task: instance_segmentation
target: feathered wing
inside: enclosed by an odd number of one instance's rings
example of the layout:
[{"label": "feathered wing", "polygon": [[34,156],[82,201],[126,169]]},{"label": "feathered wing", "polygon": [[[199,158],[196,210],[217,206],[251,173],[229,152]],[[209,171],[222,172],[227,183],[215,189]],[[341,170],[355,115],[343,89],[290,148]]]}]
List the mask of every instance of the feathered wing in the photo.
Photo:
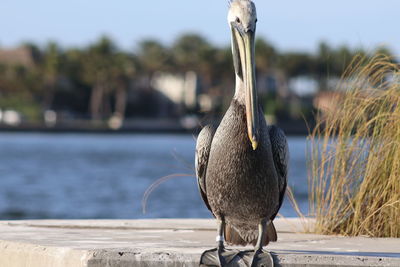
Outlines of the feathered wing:
[{"label": "feathered wing", "polygon": [[276,213],[272,216],[271,221],[275,218],[279,210],[282,205],[287,185],[288,162],[289,160],[289,152],[287,140],[283,130],[275,126],[269,126],[269,132],[271,143],[274,162],[276,170],[278,175],[279,193],[279,205]]},{"label": "feathered wing", "polygon": [[[213,213],[208,201],[206,189],[206,175],[209,157],[212,142],[216,129],[216,127],[212,125],[206,125],[202,130],[199,135],[197,139],[195,159],[195,164],[197,180],[200,193],[201,196],[208,209]],[[237,231],[232,227],[228,224],[226,224],[224,231],[226,241],[230,244],[234,244],[241,245],[245,246],[249,242],[244,241]]]},{"label": "feathered wing", "polygon": [[206,191],[206,174],[208,162],[211,146],[212,140],[215,133],[216,128],[212,125],[206,125],[201,131],[197,139],[196,148],[195,159],[195,163],[196,175],[200,194],[208,209],[212,212],[211,208],[208,202]]}]

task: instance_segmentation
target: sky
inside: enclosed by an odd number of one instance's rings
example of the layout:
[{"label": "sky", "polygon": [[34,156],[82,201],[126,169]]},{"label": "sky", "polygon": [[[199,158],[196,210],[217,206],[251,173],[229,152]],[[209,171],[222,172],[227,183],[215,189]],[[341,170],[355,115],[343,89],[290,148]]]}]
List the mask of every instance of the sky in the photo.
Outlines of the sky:
[{"label": "sky", "polygon": [[[170,45],[181,34],[189,32],[199,33],[218,46],[229,45],[230,37],[226,20],[228,4],[228,0],[61,0],[0,0],[0,46],[5,47],[15,46],[26,40],[42,45],[49,41],[55,41],[66,47],[81,47],[97,40],[102,34],[111,37],[122,49],[133,50],[139,41],[149,38],[158,40]],[[258,16],[257,34],[266,39],[282,51],[314,51],[320,41],[324,40],[334,46],[345,45],[373,50],[377,46],[384,45],[390,48],[396,55],[400,55],[400,35],[399,24],[400,0],[337,0],[333,1],[317,0],[255,0]]]}]

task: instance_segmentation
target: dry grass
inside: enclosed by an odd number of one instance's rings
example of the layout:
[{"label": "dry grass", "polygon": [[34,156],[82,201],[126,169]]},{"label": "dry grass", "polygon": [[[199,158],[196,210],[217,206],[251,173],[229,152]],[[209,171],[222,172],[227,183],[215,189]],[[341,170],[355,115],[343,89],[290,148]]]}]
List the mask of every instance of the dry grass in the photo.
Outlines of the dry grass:
[{"label": "dry grass", "polygon": [[310,199],[311,211],[316,219],[315,232],[325,234],[338,234],[350,236],[365,235],[375,237],[400,237],[400,69],[398,65],[391,63],[390,59],[383,56],[378,56],[370,60],[363,58],[358,58],[353,61],[352,66],[344,75],[338,89],[342,92],[333,99],[336,103],[335,108],[325,111],[318,115],[318,125],[310,137],[311,152],[310,159]]}]

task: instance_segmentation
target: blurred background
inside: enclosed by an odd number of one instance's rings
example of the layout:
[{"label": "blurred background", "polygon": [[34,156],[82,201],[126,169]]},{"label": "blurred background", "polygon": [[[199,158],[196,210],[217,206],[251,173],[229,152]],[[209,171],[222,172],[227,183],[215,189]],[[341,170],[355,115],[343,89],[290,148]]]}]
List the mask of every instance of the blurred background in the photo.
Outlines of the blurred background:
[{"label": "blurred background", "polygon": [[[32,2],[3,0],[1,5],[0,28],[0,219],[75,218],[206,218],[210,216],[199,195],[194,174],[194,159],[195,137],[203,125],[221,118],[230,103],[234,87],[234,76],[231,55],[229,27],[226,21],[227,1],[204,0],[200,1],[130,1],[126,0],[110,1],[79,0],[61,1],[40,0]],[[356,54],[366,57],[383,54],[391,56],[395,62],[400,51],[400,36],[394,23],[400,4],[397,0],[375,1],[369,0],[337,1],[330,3],[313,0],[302,2],[257,0],[258,19],[256,49],[258,95],[267,120],[282,127],[288,136],[291,155],[289,181],[302,211],[307,215],[307,134],[314,124],[314,115],[320,110],[336,108],[332,97],[342,93],[337,83]],[[142,197],[147,188],[158,179],[170,175],[177,175],[155,189],[148,199],[146,213],[142,213]],[[292,217],[297,215],[286,200],[281,215]]]}]

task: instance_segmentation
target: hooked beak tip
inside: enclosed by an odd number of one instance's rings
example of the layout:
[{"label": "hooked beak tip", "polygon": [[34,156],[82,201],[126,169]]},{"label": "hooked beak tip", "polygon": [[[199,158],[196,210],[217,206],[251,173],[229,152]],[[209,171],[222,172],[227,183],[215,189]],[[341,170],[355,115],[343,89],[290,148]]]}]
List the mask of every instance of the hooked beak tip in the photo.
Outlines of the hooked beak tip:
[{"label": "hooked beak tip", "polygon": [[258,146],[258,142],[253,140],[251,141],[253,150],[256,150]]}]

